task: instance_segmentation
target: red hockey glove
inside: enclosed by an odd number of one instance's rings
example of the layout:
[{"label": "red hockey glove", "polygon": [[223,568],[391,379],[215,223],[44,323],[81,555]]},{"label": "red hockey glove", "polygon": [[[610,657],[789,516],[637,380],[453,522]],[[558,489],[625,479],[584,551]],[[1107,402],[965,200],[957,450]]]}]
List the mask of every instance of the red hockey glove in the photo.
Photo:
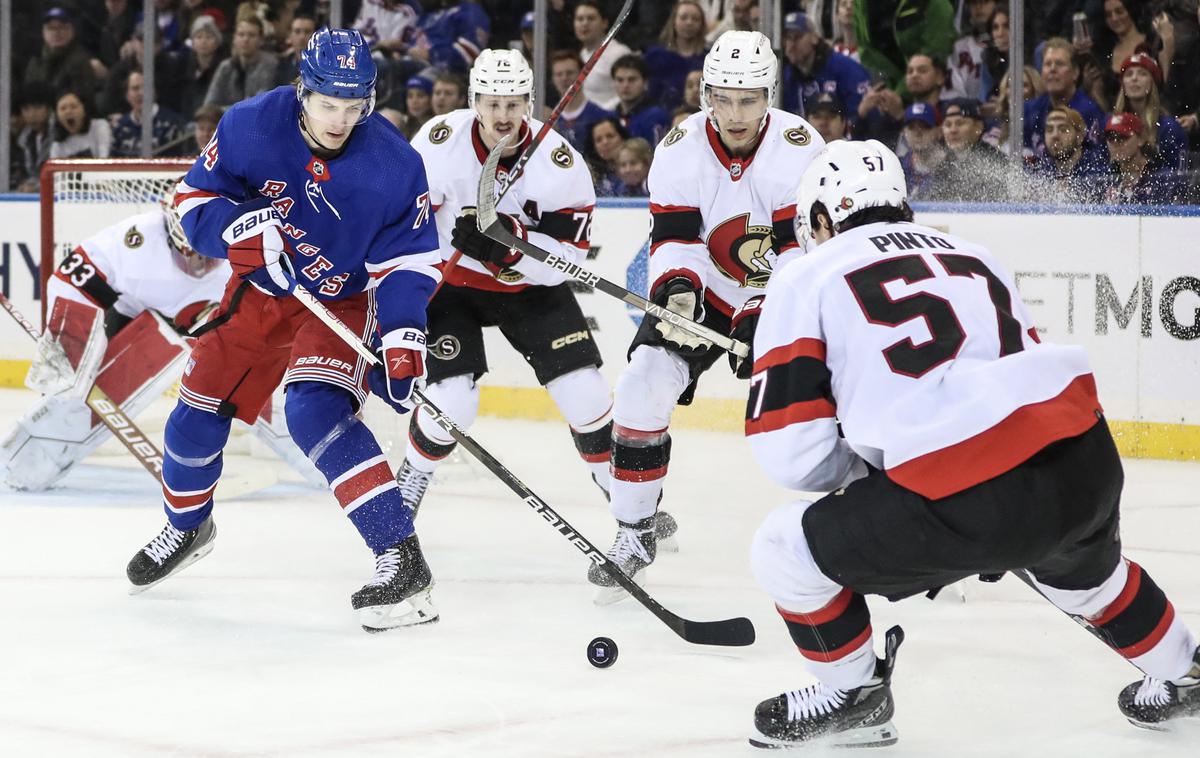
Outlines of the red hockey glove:
[{"label": "red hockey glove", "polygon": [[746,344],[751,347],[751,353],[745,359],[733,353],[728,354],[730,365],[735,375],[740,379],[749,379],[753,372],[753,343],[764,299],[764,295],[756,295],[751,297],[736,310],[732,318],[730,337]]},{"label": "red hockey glove", "polygon": [[296,283],[290,264],[290,259],[285,255],[278,212],[272,206],[246,212],[231,223],[222,234],[227,247],[228,259],[235,275],[251,283],[266,294],[276,297],[287,296],[295,289]]},{"label": "red hockey glove", "polygon": [[425,376],[426,335],[422,330],[410,327],[393,330],[383,335],[380,353],[383,365],[374,366],[368,374],[369,389],[400,413],[406,413],[416,405],[410,401],[415,385]]}]

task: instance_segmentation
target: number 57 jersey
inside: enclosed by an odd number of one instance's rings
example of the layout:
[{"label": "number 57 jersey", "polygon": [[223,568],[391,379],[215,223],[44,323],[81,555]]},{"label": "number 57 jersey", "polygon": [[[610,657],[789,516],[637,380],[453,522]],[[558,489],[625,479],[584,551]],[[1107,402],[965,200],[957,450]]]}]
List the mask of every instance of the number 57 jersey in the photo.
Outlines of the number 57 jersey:
[{"label": "number 57 jersey", "polygon": [[1040,343],[1012,278],[986,249],[914,223],[878,223],[847,230],[795,261],[771,280],[754,343],[755,366],[747,408],[746,432],[757,460],[777,482],[797,490],[834,490],[864,472],[860,457],[903,487],[931,499],[943,498],[1009,471],[1055,441],[1079,435],[1096,424],[1101,415],[1093,377],[1083,348]]}]

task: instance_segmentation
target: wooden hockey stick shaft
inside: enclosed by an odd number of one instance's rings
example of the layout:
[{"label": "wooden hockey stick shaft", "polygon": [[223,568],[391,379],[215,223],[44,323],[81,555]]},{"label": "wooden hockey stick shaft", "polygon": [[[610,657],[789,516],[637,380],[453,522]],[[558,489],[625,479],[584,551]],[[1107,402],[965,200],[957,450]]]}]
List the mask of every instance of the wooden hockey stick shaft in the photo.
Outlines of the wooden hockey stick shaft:
[{"label": "wooden hockey stick shaft", "polygon": [[750,350],[748,345],[657,304],[586,269],[567,259],[549,252],[511,234],[498,218],[494,190],[499,159],[507,140],[506,136],[491,150],[481,173],[477,201],[477,224],[479,229],[490,238],[531,257],[597,290],[634,306],[653,316],[710,341],[719,347],[742,358],[749,358]]},{"label": "wooden hockey stick shaft", "polygon": [[[607,557],[550,506],[428,399],[420,390],[413,388],[413,398],[435,422],[577,549],[603,570],[642,605],[683,639],[694,644],[729,646],[745,646],[753,643],[755,636],[754,627],[748,618],[737,618],[706,622],[685,619],[668,610],[609,561]],[[302,287],[297,287],[292,294],[371,365],[379,365],[379,357],[312,294]]]},{"label": "wooden hockey stick shaft", "polygon": [[[626,0],[601,43],[584,64],[576,78],[564,93],[550,115],[518,159],[496,202],[500,201],[517,180],[535,151],[582,86],[585,80],[632,11],[635,0]],[[434,291],[435,296],[445,281],[447,276],[456,266],[462,255],[461,251],[456,250],[452,255],[443,269],[442,277]]]},{"label": "wooden hockey stick shaft", "polygon": [[[127,414],[97,384],[93,384],[85,399],[86,404],[117,439],[161,485],[163,455]],[[34,341],[39,339],[40,333],[16,308],[8,298],[0,292],[0,304],[24,329]]]}]

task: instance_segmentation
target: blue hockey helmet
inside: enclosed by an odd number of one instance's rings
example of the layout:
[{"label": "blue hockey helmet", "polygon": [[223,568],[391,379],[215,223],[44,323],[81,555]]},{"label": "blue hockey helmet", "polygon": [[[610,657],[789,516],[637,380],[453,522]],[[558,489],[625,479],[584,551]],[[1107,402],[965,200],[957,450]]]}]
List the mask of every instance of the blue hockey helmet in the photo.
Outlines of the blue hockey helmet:
[{"label": "blue hockey helmet", "polygon": [[324,27],[313,34],[300,57],[298,95],[302,101],[306,93],[313,92],[336,98],[351,99],[367,99],[369,104],[364,113],[363,118],[370,114],[374,106],[377,71],[368,46],[359,31],[351,29],[331,29]]}]

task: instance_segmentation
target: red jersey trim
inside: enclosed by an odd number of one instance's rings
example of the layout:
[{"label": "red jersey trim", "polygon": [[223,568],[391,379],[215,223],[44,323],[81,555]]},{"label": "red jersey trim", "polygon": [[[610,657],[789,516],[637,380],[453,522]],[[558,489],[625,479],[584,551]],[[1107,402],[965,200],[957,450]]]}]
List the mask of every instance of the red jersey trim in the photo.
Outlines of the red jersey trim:
[{"label": "red jersey trim", "polygon": [[756,360],[754,364],[754,373],[759,373],[775,366],[784,365],[799,357],[813,358],[822,362],[826,361],[826,345],[822,340],[811,338],[801,338],[789,344],[774,348]]},{"label": "red jersey trim", "polygon": [[775,431],[797,423],[802,423],[825,418],[833,418],[836,414],[836,408],[830,401],[823,399],[795,402],[780,410],[766,412],[754,419],[745,421],[745,436]]},{"label": "red jersey trim", "polygon": [[897,484],[932,500],[944,498],[1010,471],[1053,442],[1082,434],[1098,422],[1101,408],[1097,396],[1094,378],[1090,373],[1076,377],[1058,396],[1018,408],[996,425],[972,437],[945,448],[928,453],[886,470],[887,475]]},{"label": "red jersey trim", "polygon": [[[500,166],[507,171],[511,170],[525,149],[532,140],[532,134],[527,123],[522,122],[519,132],[518,151],[509,157],[501,157]],[[472,144],[481,166],[485,163],[489,153],[481,138],[479,123],[476,119],[472,123],[471,132]]]},{"label": "red jersey trim", "polygon": [[792,220],[796,214],[796,205],[794,204],[775,210],[772,215],[772,221],[775,222],[787,220]]},{"label": "red jersey trim", "polygon": [[508,284],[502,283],[490,275],[480,273],[468,268],[457,265],[447,273],[443,263],[442,268],[445,284],[458,287],[497,292],[511,293],[520,291],[532,285],[528,283]]},{"label": "red jersey trim", "polygon": [[747,171],[756,155],[758,150],[769,127],[770,115],[768,115],[759,131],[756,143],[748,156],[744,158],[738,158],[731,156],[721,140],[710,119],[705,121],[705,128],[709,144],[715,156],[724,168],[729,171],[732,182],[737,182]]}]

